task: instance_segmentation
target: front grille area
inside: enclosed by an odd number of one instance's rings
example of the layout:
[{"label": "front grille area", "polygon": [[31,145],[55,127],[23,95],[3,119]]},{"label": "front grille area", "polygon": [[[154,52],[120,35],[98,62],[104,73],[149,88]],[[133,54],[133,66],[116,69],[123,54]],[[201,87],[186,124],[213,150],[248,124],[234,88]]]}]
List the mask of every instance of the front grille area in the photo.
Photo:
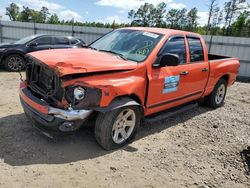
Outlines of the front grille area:
[{"label": "front grille area", "polygon": [[62,101],[64,91],[61,87],[61,82],[59,77],[50,69],[46,65],[39,61],[32,58],[28,58],[27,60],[26,69],[26,79],[28,87],[32,93],[32,94],[45,100],[45,101],[56,105],[58,101]]}]

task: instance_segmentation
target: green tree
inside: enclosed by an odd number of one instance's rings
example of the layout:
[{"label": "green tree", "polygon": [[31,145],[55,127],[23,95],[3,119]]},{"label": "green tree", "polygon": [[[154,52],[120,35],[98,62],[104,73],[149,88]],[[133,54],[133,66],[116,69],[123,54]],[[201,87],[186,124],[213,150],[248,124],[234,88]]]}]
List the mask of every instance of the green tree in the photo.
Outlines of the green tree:
[{"label": "green tree", "polygon": [[10,20],[13,21],[17,21],[20,13],[20,9],[15,3],[11,3],[7,8],[6,6],[6,15],[9,16]]},{"label": "green tree", "polygon": [[133,22],[135,17],[135,12],[136,14],[135,10],[130,10],[128,13],[128,17],[131,21],[131,26]]},{"label": "green tree", "polygon": [[42,17],[40,12],[38,11],[36,11],[32,9],[30,9],[30,21],[37,23],[46,23],[43,21],[43,17]]},{"label": "green tree", "polygon": [[230,0],[224,4],[225,19],[224,32],[224,34],[226,30],[226,35],[228,35],[229,34],[231,25],[235,18],[236,17],[238,16],[241,11],[247,8],[245,2],[246,4],[246,0]]},{"label": "green tree", "polygon": [[116,25],[115,19],[112,23],[111,27],[114,29],[117,28],[117,23]]},{"label": "green tree", "polygon": [[32,10],[28,7],[23,6],[23,9],[18,17],[18,21],[26,22],[30,22],[32,19]]},{"label": "green tree", "polygon": [[47,23],[52,24],[59,24],[60,22],[60,20],[58,16],[56,15],[58,14],[52,14],[48,19]]},{"label": "green tree", "polygon": [[208,33],[211,29],[211,23],[214,18],[215,15],[218,15],[216,14],[218,10],[218,5],[217,1],[219,0],[209,0],[209,2],[208,9],[209,7],[208,19],[206,33],[207,35]]},{"label": "green tree", "polygon": [[237,36],[245,36],[249,37],[250,35],[250,13],[247,11],[245,11],[241,13],[240,14],[236,20],[232,25],[231,29],[232,31],[232,35]]},{"label": "green tree", "polygon": [[48,8],[44,7],[42,7],[40,11],[37,11],[28,7],[23,6],[23,9],[20,13],[19,11],[19,7],[16,7],[16,5],[12,3],[9,7],[6,8],[6,14],[9,15],[10,19],[14,21],[28,22],[32,21],[38,23],[46,23],[47,17],[48,19],[49,12]]},{"label": "green tree", "polygon": [[206,27],[202,26],[198,26],[196,30],[196,32],[202,35],[205,35],[206,33]]},{"label": "green tree", "polygon": [[49,14],[50,15],[49,11],[47,7],[42,7],[39,13],[40,14],[42,23],[45,23],[48,18]]},{"label": "green tree", "polygon": [[198,23],[197,21],[199,17],[198,16],[197,14],[198,12],[197,8],[192,8],[187,14],[187,20],[186,18],[187,24],[186,29],[190,31],[195,31],[197,27]]},{"label": "green tree", "polygon": [[149,26],[165,27],[165,21],[164,19],[166,11],[166,3],[162,2],[155,6],[151,4],[147,3],[144,3],[146,4],[140,6],[139,9],[135,10],[130,10],[128,13],[128,17],[131,21],[131,25],[148,27]]},{"label": "green tree", "polygon": [[[223,11],[214,5],[217,5],[216,0],[209,0],[215,4],[210,6],[211,13],[209,17],[208,24],[207,26],[198,26],[198,21],[197,10],[198,9],[194,8],[187,12],[187,9],[173,9],[169,10],[166,15],[166,3],[161,3],[156,6],[146,3],[137,10],[132,10],[128,12],[128,18],[131,20],[131,25],[141,26],[160,27],[169,27],[175,29],[183,29],[198,32],[202,34],[206,34],[208,29],[211,34],[220,35],[225,34],[225,28],[229,30],[228,35],[237,36],[250,36],[250,24],[249,11],[243,11],[246,7],[246,0],[229,0],[225,5]],[[6,9],[6,15],[8,15],[11,20],[15,21],[30,22],[55,24],[68,25],[86,26],[93,27],[100,27],[113,28],[126,27],[130,25],[130,24],[120,24],[113,22],[112,24],[108,23],[94,22],[73,22],[73,20],[60,20],[57,14],[50,15],[48,8],[42,7],[40,11],[37,11],[28,7],[24,7],[20,13],[19,7],[15,3],[11,3]],[[224,15],[225,24],[224,31],[220,26]]]},{"label": "green tree", "polygon": [[166,23],[165,23],[164,19],[166,11],[166,3],[162,2],[163,3],[159,3],[155,8],[154,14],[154,18],[155,26],[158,27],[164,27]]},{"label": "green tree", "polygon": [[134,16],[134,20],[133,23],[137,25],[146,27],[151,26],[155,25],[154,24],[154,19],[155,9],[154,5],[148,3],[144,3],[146,4],[140,6],[140,7],[136,12]]},{"label": "green tree", "polygon": [[169,25],[170,28],[173,29],[181,29],[185,27],[186,21],[186,15],[187,9],[183,8],[185,9],[178,10],[180,9],[170,9],[167,14],[166,16],[166,20]]},{"label": "green tree", "polygon": [[208,26],[204,26],[206,27],[206,34],[210,33],[208,34],[212,35],[216,35],[220,34],[222,30],[221,30],[220,26],[222,22],[223,18],[223,10],[219,10],[221,9],[219,7],[215,7],[217,8],[215,9],[211,18],[209,29],[209,33],[208,31],[208,27],[207,29]]}]

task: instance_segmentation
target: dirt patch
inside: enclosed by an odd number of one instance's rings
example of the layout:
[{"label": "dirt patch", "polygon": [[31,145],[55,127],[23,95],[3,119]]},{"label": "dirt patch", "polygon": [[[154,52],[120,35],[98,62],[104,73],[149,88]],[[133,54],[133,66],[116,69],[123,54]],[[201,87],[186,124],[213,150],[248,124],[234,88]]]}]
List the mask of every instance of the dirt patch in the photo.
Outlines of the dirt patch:
[{"label": "dirt patch", "polygon": [[19,103],[18,90],[19,77],[17,73],[0,72],[0,187],[128,187],[238,187],[250,187],[250,178],[246,171],[248,163],[243,159],[242,154],[250,145],[250,84],[237,83],[229,89],[225,105],[217,110],[212,110],[205,107],[198,107],[191,111],[151,124],[146,123],[142,126],[135,142],[119,150],[108,152],[101,149],[95,141],[92,128],[84,128],[72,136],[57,140],[52,140],[45,137],[33,128],[26,118]]}]

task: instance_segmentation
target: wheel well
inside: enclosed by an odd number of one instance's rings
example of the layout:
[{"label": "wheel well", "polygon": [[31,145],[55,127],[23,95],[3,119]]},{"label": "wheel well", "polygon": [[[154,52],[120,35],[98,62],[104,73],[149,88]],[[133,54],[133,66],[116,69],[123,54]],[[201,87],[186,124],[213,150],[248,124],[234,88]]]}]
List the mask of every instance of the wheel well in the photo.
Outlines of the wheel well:
[{"label": "wheel well", "polygon": [[124,95],[118,96],[114,98],[113,98],[112,102],[113,101],[120,98],[129,98],[133,100],[139,104],[142,105],[142,103],[138,96],[134,94],[130,94],[132,95]]},{"label": "wheel well", "polygon": [[122,97],[128,97],[132,99],[139,104],[140,104],[140,108],[142,115],[144,112],[143,103],[142,102],[138,96],[134,94],[129,95],[121,96]]},{"label": "wheel well", "polygon": [[138,96],[134,94],[129,95],[127,96],[134,100],[141,105],[142,105],[142,103]]},{"label": "wheel well", "polygon": [[225,75],[224,75],[219,79],[224,79],[228,84],[229,79],[229,75],[227,74]]},{"label": "wheel well", "polygon": [[108,106],[104,107],[98,107],[93,109],[96,111],[105,113],[114,109],[119,108],[124,106],[128,106],[133,105],[131,106],[136,106],[140,107],[141,112],[144,112],[144,109],[140,102],[139,98],[135,95],[122,95],[124,96],[119,96],[113,99],[111,103]]},{"label": "wheel well", "polygon": [[118,98],[125,98],[123,97],[128,98],[129,98],[133,100],[139,104],[140,104],[142,112],[144,111],[143,108],[143,104],[140,99],[136,94],[131,94],[129,95],[125,95],[119,96],[113,99],[114,100]]}]

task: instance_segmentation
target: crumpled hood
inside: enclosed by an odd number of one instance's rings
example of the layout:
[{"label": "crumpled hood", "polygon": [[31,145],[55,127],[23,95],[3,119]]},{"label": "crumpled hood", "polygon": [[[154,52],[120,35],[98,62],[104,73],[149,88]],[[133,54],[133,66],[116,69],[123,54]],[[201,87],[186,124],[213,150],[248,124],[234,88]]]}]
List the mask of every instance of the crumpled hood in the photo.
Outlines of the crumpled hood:
[{"label": "crumpled hood", "polygon": [[72,74],[83,73],[98,72],[104,71],[127,70],[131,70],[137,68],[137,63],[135,62],[127,61],[122,59],[118,56],[109,53],[94,51],[96,50],[82,48],[78,49],[66,49],[48,50],[40,51],[29,53],[30,56],[32,56],[56,71],[59,76],[62,76]]}]

